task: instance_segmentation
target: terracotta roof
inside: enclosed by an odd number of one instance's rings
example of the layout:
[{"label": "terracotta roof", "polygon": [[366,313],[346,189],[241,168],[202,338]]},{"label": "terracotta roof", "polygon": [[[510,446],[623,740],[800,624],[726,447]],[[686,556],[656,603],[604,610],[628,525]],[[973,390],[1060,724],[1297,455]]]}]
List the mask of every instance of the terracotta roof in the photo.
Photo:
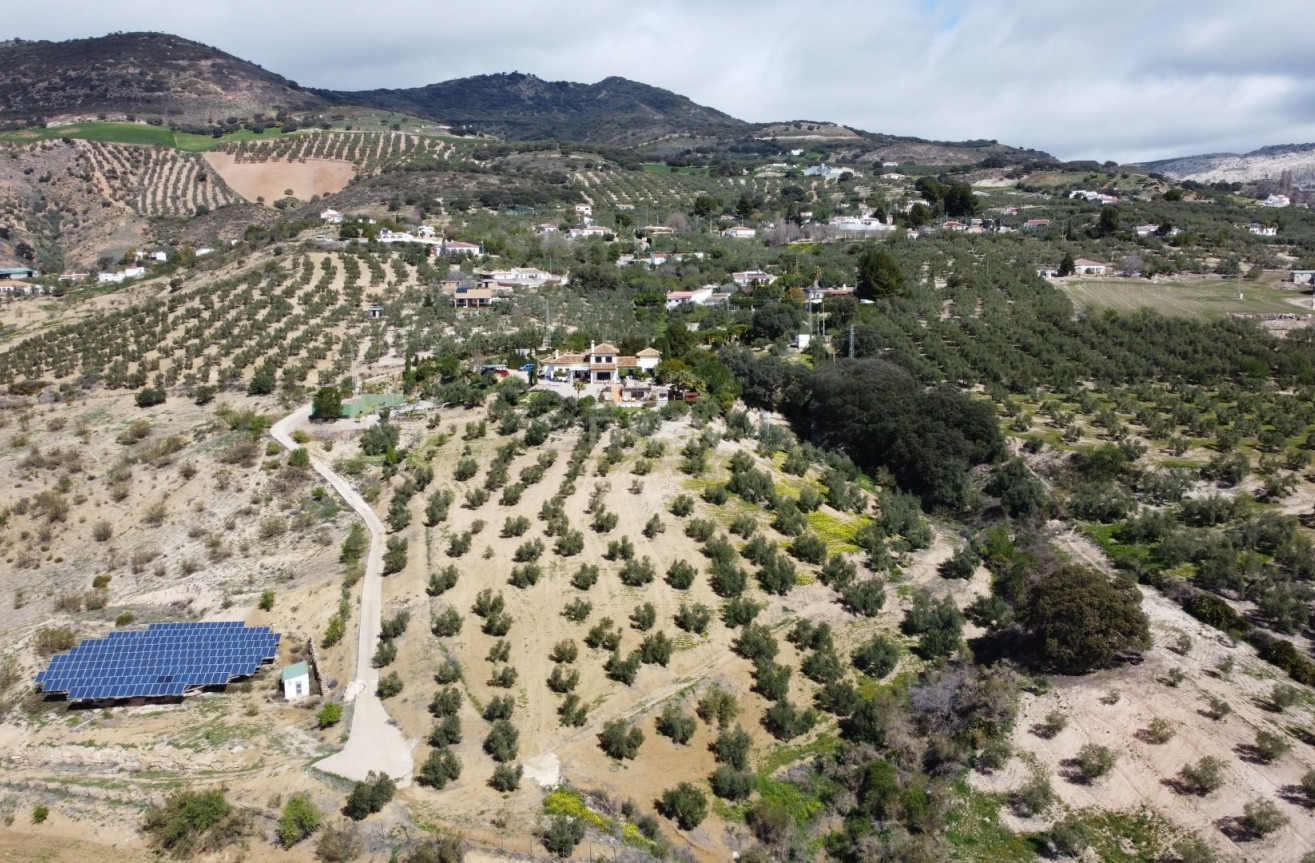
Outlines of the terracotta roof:
[{"label": "terracotta roof", "polygon": [[545,361],[546,363],[561,364],[576,364],[585,362],[585,355],[580,354],[566,353]]},{"label": "terracotta roof", "polygon": [[662,355],[660,351],[652,348],[646,348],[637,352],[637,357],[661,357]]},{"label": "terracotta roof", "polygon": [[638,367],[638,361],[637,357],[631,356],[619,356],[616,365],[620,368],[634,368]]},{"label": "terracotta roof", "polygon": [[595,346],[592,353],[599,354],[618,354],[620,349],[608,343],[603,343]]}]

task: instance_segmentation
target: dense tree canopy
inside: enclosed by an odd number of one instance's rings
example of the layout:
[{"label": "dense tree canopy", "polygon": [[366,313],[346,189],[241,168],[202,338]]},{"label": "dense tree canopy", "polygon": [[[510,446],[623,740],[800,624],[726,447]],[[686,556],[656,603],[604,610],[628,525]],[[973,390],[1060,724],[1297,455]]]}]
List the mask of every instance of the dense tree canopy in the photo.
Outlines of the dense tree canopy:
[{"label": "dense tree canopy", "polygon": [[1033,638],[1039,655],[1046,664],[1061,672],[1080,674],[1114,665],[1120,654],[1147,648],[1151,643],[1147,618],[1140,608],[1141,597],[1136,584],[1122,580],[1113,580],[1099,572],[1079,566],[1071,565],[1059,568],[1029,589],[1019,612],[1020,622]]},{"label": "dense tree canopy", "polygon": [[968,469],[974,465],[993,460],[1001,453],[1002,439],[992,406],[979,402],[950,387],[924,388],[906,371],[880,360],[835,362],[812,373],[808,379],[811,391],[810,423],[819,441],[843,451],[865,470],[887,467],[902,487],[921,495],[924,504],[957,506],[963,502],[968,489]]}]

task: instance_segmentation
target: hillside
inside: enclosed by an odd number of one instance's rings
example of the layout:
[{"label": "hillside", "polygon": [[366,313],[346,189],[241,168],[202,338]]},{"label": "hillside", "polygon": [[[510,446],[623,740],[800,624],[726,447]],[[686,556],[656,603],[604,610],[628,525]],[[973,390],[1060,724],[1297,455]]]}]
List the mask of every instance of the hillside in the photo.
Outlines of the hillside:
[{"label": "hillside", "polygon": [[106,113],[157,115],[174,122],[210,124],[228,117],[246,117],[276,107],[299,111],[319,106],[322,100],[292,82],[249,62],[197,42],[162,33],[118,33],[102,37],[59,42],[14,40],[0,43],[0,120],[50,119]]},{"label": "hillside", "polygon": [[383,89],[352,92],[314,91],[333,104],[363,106],[407,113],[508,138],[526,140],[553,138],[614,144],[633,144],[675,133],[721,134],[742,132],[748,124],[669,91],[614,76],[594,84],[545,81],[533,75],[512,73],[476,76],[408,89]]},{"label": "hillside", "polygon": [[1263,147],[1245,154],[1224,153],[1190,156],[1144,163],[1144,167],[1179,180],[1193,180],[1199,182],[1250,182],[1269,179],[1278,181],[1287,172],[1291,172],[1293,183],[1304,188],[1315,186],[1315,144],[1292,144]]}]

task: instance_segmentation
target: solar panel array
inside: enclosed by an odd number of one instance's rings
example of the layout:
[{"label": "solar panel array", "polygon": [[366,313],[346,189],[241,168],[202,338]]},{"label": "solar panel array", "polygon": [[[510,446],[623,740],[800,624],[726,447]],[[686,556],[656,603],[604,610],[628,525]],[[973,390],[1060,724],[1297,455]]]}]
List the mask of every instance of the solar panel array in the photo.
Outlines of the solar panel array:
[{"label": "solar panel array", "polygon": [[53,657],[46,669],[37,675],[36,682],[48,693],[66,693],[70,701],[144,697],[177,696],[192,688],[228,683],[233,678],[252,675],[261,664],[274,658],[281,635],[263,627],[247,627],[242,622],[156,623],[143,630],[116,630],[105,638],[84,640],[69,652]]}]

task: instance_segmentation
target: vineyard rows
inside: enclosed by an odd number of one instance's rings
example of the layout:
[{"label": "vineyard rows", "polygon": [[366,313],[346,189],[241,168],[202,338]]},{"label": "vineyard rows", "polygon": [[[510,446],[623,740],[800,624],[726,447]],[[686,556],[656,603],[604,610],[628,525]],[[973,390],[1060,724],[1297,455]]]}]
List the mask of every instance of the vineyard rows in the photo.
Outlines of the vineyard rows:
[{"label": "vineyard rows", "polygon": [[582,171],[574,175],[572,182],[594,201],[595,206],[606,208],[620,205],[669,207],[675,209],[687,209],[698,195],[706,193],[722,202],[733,202],[746,191],[751,196],[772,197],[778,195],[783,186],[791,183],[825,196],[824,183],[811,178],[788,179],[778,176],[722,177],[656,172]]},{"label": "vineyard rows", "polygon": [[328,159],[348,161],[369,174],[388,163],[423,155],[439,158],[452,154],[456,148],[444,141],[429,137],[397,132],[376,133],[356,132],[306,132],[286,136],[279,139],[229,142],[218,145],[214,151],[233,154],[238,162],[264,162],[274,160],[296,161],[310,159]]},{"label": "vineyard rows", "polygon": [[242,201],[205,162],[201,155],[169,149],[77,140],[78,158],[91,173],[91,181],[101,194],[125,204],[137,212],[149,216],[193,216],[200,205],[212,209]]},{"label": "vineyard rows", "polygon": [[[260,370],[270,371],[284,389],[336,381],[347,373],[360,348],[348,325],[359,319],[363,293],[361,260],[353,255],[300,257],[290,269],[274,266],[202,284],[122,310],[54,328],[16,344],[0,355],[0,382],[48,377],[88,385],[98,381],[112,388],[138,388],[146,384],[239,387]],[[371,259],[366,262],[372,271],[380,265]]]}]

